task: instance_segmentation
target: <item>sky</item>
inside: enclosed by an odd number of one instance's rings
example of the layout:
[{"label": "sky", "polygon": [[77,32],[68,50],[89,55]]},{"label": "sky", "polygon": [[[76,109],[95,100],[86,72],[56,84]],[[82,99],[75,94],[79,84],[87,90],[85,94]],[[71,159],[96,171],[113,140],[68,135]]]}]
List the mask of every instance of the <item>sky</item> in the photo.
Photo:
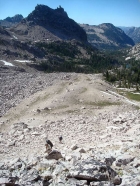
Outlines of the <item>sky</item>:
[{"label": "sky", "polygon": [[34,10],[36,5],[39,4],[47,5],[51,8],[55,9],[60,5],[62,6],[67,13],[69,17],[77,22],[83,24],[96,25],[104,23],[111,23],[116,26],[131,26],[140,27],[140,0],[0,0],[0,19],[4,19],[9,16],[11,17],[17,14],[21,14],[25,17]]}]

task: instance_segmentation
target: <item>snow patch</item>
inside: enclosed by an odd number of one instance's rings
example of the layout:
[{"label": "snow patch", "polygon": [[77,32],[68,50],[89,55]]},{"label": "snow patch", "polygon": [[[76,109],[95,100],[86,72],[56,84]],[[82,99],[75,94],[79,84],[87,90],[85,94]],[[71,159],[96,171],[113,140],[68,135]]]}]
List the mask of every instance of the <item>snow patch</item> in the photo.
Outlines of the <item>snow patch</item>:
[{"label": "snow patch", "polygon": [[13,35],[14,40],[15,39],[19,39],[17,37]]},{"label": "snow patch", "polygon": [[125,58],[126,61],[132,58],[130,57]]},{"label": "snow patch", "polygon": [[27,62],[28,63],[33,62],[29,60],[14,60],[14,61],[23,63]]},{"label": "snow patch", "polygon": [[33,42],[37,43],[35,42],[40,42],[40,40],[36,40]]},{"label": "snow patch", "polygon": [[15,66],[11,63],[3,60],[0,60],[0,61],[4,63],[4,65],[9,66]]}]

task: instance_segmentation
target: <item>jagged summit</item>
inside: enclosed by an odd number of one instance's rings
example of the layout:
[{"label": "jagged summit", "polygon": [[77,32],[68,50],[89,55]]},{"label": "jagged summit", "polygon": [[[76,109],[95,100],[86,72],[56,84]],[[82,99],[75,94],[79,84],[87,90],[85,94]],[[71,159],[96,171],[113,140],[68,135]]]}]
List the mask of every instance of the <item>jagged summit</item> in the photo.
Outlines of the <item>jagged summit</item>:
[{"label": "jagged summit", "polygon": [[61,6],[60,5],[57,9],[53,9],[45,5],[38,5],[34,8],[36,9],[33,11],[27,16],[26,21],[32,21],[36,24],[42,25],[45,26],[49,24],[49,25],[52,24],[52,26],[54,22],[52,21],[52,17],[53,15],[53,19],[58,19],[56,18],[60,19],[65,17],[68,18],[68,15],[67,14]]},{"label": "jagged summit", "polygon": [[8,17],[2,20],[0,20],[0,25],[6,27],[10,27],[15,25],[19,23],[23,18],[24,17],[20,14],[18,14],[12,17]]},{"label": "jagged summit", "polygon": [[53,9],[45,5],[37,5],[33,11],[26,17],[28,18],[23,19],[21,23],[16,26],[12,31],[17,33],[18,34],[26,36],[28,39],[33,40],[45,40],[43,39],[59,40],[59,39],[70,40],[75,39],[83,42],[87,42],[87,36],[84,30],[73,20],[69,18],[67,14],[61,6],[55,9]]},{"label": "jagged summit", "polygon": [[5,19],[3,20],[15,23],[17,22],[17,23],[21,21],[23,18],[24,17],[20,14],[16,14],[16,15],[12,17],[8,17]]},{"label": "jagged summit", "polygon": [[55,14],[60,15],[58,16],[63,16],[68,17],[67,13],[63,10],[65,9],[60,6],[56,8],[58,9],[53,9],[45,5],[38,5],[34,8],[36,9],[30,13],[27,18],[28,21],[35,17],[38,17],[38,19],[42,19],[42,17],[46,17],[44,18],[46,19],[50,17],[50,15]]}]

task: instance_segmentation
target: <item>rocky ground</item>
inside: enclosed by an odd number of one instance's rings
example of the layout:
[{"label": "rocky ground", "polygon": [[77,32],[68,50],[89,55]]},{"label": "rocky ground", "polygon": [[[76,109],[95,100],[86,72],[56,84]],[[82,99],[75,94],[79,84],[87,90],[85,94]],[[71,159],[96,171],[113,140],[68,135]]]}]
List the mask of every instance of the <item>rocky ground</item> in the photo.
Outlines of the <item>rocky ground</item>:
[{"label": "rocky ground", "polygon": [[[63,73],[59,74],[55,73],[51,74],[46,74],[44,77],[44,74],[36,71],[32,69],[30,69],[30,74],[26,69],[26,72],[24,68],[18,67],[12,66],[14,67],[10,67],[2,65],[1,64],[0,73],[0,90],[1,88],[0,97],[0,114],[1,116],[7,112],[11,107],[15,107],[16,105],[20,103],[20,101],[39,91],[44,89],[47,87],[51,86],[54,82],[59,81],[64,78],[64,79],[69,77],[69,74],[65,74]],[[31,72],[32,70],[32,74]]]},{"label": "rocky ground", "polygon": [[[140,111],[139,109],[140,103],[131,101],[119,95],[113,86],[103,80],[101,75],[53,73],[54,74],[44,74],[36,72],[20,72],[10,67],[7,69],[1,68],[1,108],[0,150],[0,184],[11,185],[21,185],[78,186],[82,186],[86,185],[95,186],[109,185],[136,186],[140,186]],[[53,143],[52,153],[45,152],[45,141],[48,137]],[[59,136],[63,137],[62,143],[59,142]]]},{"label": "rocky ground", "polygon": [[135,60],[139,60],[140,58],[140,44],[139,43],[137,44],[129,50],[128,51],[127,57],[126,60],[133,58],[135,58]]}]

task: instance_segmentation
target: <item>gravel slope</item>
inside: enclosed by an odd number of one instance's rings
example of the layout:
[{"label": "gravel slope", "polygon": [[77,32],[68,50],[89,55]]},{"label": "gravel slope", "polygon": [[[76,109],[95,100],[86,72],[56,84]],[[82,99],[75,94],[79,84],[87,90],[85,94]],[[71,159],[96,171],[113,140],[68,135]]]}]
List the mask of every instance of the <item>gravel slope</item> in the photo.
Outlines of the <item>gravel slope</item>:
[{"label": "gravel slope", "polygon": [[[121,171],[117,164],[118,158],[122,155],[125,159],[128,155],[135,161],[121,168],[123,172],[123,182],[124,186],[129,180],[130,184],[139,180],[139,163],[140,158],[139,154],[140,118],[140,112],[136,106],[140,105],[140,104],[126,99],[125,97],[118,95],[114,88],[109,84],[103,80],[100,74],[95,75],[87,74],[69,74],[61,73],[45,74],[37,73],[17,72],[10,69],[10,73],[6,76],[6,73],[1,76],[4,84],[1,84],[2,90],[2,110],[5,109],[1,118],[0,142],[0,162],[12,160],[16,158],[28,158],[41,156],[42,158],[45,154],[45,139],[48,138],[54,143],[54,149],[59,149],[66,158],[72,154],[71,146],[75,145],[85,150],[86,155],[81,154],[81,158],[92,155],[95,159],[101,160],[105,157],[112,156],[116,158],[115,170]],[[58,138],[62,134],[64,143],[60,144]],[[8,106],[15,101],[17,105],[8,110],[11,106]],[[6,96],[13,94],[13,97],[8,97]]]}]

